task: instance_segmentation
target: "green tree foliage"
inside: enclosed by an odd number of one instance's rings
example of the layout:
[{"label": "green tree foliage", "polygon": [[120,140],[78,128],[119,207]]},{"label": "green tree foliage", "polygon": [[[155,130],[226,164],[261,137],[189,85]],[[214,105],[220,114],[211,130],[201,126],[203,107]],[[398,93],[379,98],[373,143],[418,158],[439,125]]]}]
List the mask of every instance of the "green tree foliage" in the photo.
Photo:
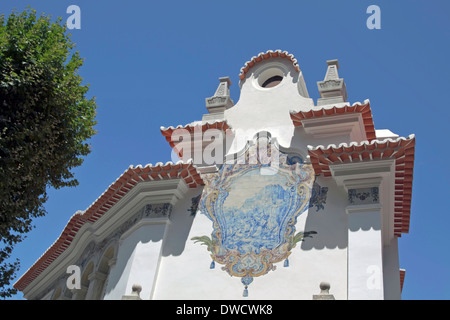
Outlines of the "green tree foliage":
[{"label": "green tree foliage", "polygon": [[90,154],[90,146],[86,141],[95,134],[95,126],[96,104],[94,98],[87,99],[88,85],[82,85],[82,78],[77,74],[83,62],[78,52],[74,51],[75,44],[71,42],[70,36],[60,18],[51,23],[51,17],[44,15],[37,16],[36,11],[29,8],[22,13],[12,12],[7,19],[0,15],[0,297],[7,297],[14,293],[14,289],[6,288],[14,278],[20,261],[7,262],[14,245],[23,239],[25,233],[32,229],[32,219],[46,214],[43,205],[47,199],[46,191],[48,187],[59,188],[79,184],[71,170],[83,163],[83,156]]}]

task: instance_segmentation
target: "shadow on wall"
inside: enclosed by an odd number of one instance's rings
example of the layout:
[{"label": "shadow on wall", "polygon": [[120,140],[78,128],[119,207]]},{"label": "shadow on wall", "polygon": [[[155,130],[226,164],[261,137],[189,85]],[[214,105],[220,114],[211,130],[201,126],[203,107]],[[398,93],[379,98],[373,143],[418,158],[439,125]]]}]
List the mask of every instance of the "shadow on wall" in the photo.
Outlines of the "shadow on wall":
[{"label": "shadow on wall", "polygon": [[347,247],[348,240],[347,221],[347,216],[345,209],[347,202],[347,197],[345,191],[338,188],[331,178],[317,177],[316,182],[320,187],[327,187],[328,189],[325,203],[322,203],[322,206],[310,206],[306,219],[304,230],[309,231],[315,230],[318,233],[311,238],[307,238],[301,245],[302,250],[321,249],[327,248],[332,249],[336,248],[343,249]]},{"label": "shadow on wall", "polygon": [[351,213],[351,218],[348,223],[349,230],[352,232],[361,231],[367,231],[372,230],[381,231],[381,224],[375,222],[380,222],[379,213],[378,211],[373,211],[372,213],[366,212],[362,214],[355,213]]},{"label": "shadow on wall", "polygon": [[[126,288],[128,284],[126,275],[130,274],[130,269],[134,263],[130,263],[135,259],[136,248],[139,246],[144,246],[150,242],[162,244],[161,252],[162,256],[179,255],[184,251],[185,246],[194,217],[189,211],[191,207],[191,199],[201,193],[202,188],[197,188],[189,191],[186,196],[178,201],[174,207],[170,216],[171,224],[164,223],[156,224],[144,225],[133,231],[129,236],[122,240],[121,248],[120,248],[116,263],[112,269],[110,275],[111,282],[104,295],[112,299],[122,299],[118,296],[110,296],[111,293],[120,292],[126,292]],[[150,253],[157,255],[156,251]]]},{"label": "shadow on wall", "polygon": [[171,217],[171,222],[168,226],[167,233],[162,251],[162,256],[166,257],[171,255],[178,256],[182,254],[184,250],[194,218],[197,206],[193,202],[201,193],[204,187],[198,187],[188,191],[185,197],[179,200]]},{"label": "shadow on wall", "polygon": [[141,244],[146,244],[150,242],[161,242],[164,236],[165,224],[153,224],[150,231],[148,226],[141,227],[124,239],[118,254],[116,263],[110,272],[108,281],[110,282],[105,292],[104,296],[114,299],[121,299],[121,296],[116,296],[108,297],[111,293],[120,292],[126,292],[127,282],[128,280],[126,276],[130,274],[130,270],[133,264],[132,262],[135,258],[135,249]]}]

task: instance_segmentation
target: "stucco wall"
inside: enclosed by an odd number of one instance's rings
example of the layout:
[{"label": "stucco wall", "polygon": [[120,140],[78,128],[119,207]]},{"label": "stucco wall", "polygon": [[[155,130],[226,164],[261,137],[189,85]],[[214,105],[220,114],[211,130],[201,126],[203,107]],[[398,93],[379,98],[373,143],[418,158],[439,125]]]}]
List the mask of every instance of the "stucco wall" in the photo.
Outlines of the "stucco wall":
[{"label": "stucco wall", "polygon": [[[287,236],[277,248],[270,248],[270,255],[278,254],[282,257],[288,257],[288,262],[261,259],[257,261],[263,270],[262,274],[250,277],[248,286],[230,267],[230,260],[224,264],[219,252],[230,253],[230,249],[216,242],[208,245],[208,241],[223,240],[225,236],[218,233],[218,225],[213,223],[217,213],[223,205],[211,202],[208,207],[201,205],[197,208],[198,196],[207,197],[229,177],[225,175],[210,187],[188,189],[184,183],[171,183],[170,204],[170,214],[156,218],[143,215],[124,234],[120,233],[116,252],[107,279],[104,299],[121,299],[123,295],[130,294],[133,284],[142,285],[140,297],[144,299],[244,299],[244,292],[248,291],[248,299],[309,299],[320,292],[319,285],[323,280],[331,284],[330,293],[337,299],[347,299],[354,279],[367,276],[366,261],[360,260],[362,267],[358,267],[360,257],[377,257],[374,263],[383,274],[381,294],[368,291],[364,288],[365,280],[357,283],[358,289],[351,292],[364,291],[362,296],[379,298],[400,299],[397,240],[382,244],[381,227],[353,230],[353,224],[360,215],[353,212],[351,218],[348,213],[348,195],[342,186],[338,186],[333,178],[320,176],[314,177],[312,173],[309,180],[303,185],[310,193],[307,198],[299,200],[299,206],[306,204],[306,210],[290,211],[289,221],[295,221],[282,230]],[[307,134],[302,127],[295,128],[289,112],[316,108],[305,91],[303,75],[286,59],[277,58],[259,63],[240,83],[241,95],[236,105],[226,110],[223,116],[234,131],[236,140],[229,150],[229,154],[245,154],[246,143],[255,139],[255,133],[270,132],[268,143],[275,144],[284,155],[295,154],[307,165],[307,146],[350,143],[355,134],[360,124],[355,124],[333,136],[329,125],[327,135]],[[258,198],[256,205],[263,209],[281,199],[270,200],[278,185],[284,189],[282,193],[292,187],[284,199],[287,203],[297,197],[300,183],[290,185],[275,179],[263,183],[273,187],[266,198]],[[146,205],[142,190],[135,188],[136,200],[131,199],[129,206],[112,213],[109,222],[119,224],[121,217],[131,217]],[[245,254],[251,251],[259,256],[260,252],[251,242],[252,249],[244,253],[232,254],[233,262],[248,271],[255,259],[245,260]],[[279,85],[270,89],[258,87],[264,77],[279,73],[284,77]],[[302,232],[315,232],[294,246],[288,246],[290,237]],[[233,180],[233,189],[241,183],[251,188],[260,187],[243,180]],[[256,193],[243,190],[239,197],[252,199]],[[149,199],[158,192],[156,187],[148,189]],[[371,216],[375,222],[379,220],[379,212],[374,212]],[[271,218],[280,218],[271,207]],[[195,240],[203,236],[207,237],[203,243]],[[266,230],[261,230],[265,237],[271,237]],[[253,231],[261,227],[254,221]],[[284,174],[289,176],[289,169],[286,165]],[[287,204],[280,202],[280,208]],[[349,259],[353,262],[349,268]],[[369,247],[371,254],[366,254]],[[246,224],[248,219],[241,222]]]},{"label": "stucco wall", "polygon": [[[249,299],[312,299],[312,295],[319,293],[319,282],[328,281],[331,285],[331,293],[335,295],[336,299],[346,299],[347,273],[347,223],[345,211],[346,201],[345,194],[335,186],[331,179],[319,179],[317,181],[321,186],[329,188],[326,204],[323,209],[310,208],[299,217],[295,226],[297,230],[313,230],[318,233],[296,246],[289,257],[289,267],[284,267],[282,262],[276,264],[276,269],[260,277],[256,277],[249,287]],[[204,234],[210,234],[213,230],[211,220],[199,211],[194,218],[182,210],[176,210],[173,214],[171,223],[168,230],[153,298],[158,299],[239,299],[243,298],[243,285],[238,277],[232,277],[217,264],[214,269],[210,269],[211,257],[205,246],[194,242],[190,238]],[[180,236],[180,230],[183,235],[192,222],[192,225],[187,236]],[[183,250],[176,250],[176,254],[170,254],[174,248],[183,248]]]}]

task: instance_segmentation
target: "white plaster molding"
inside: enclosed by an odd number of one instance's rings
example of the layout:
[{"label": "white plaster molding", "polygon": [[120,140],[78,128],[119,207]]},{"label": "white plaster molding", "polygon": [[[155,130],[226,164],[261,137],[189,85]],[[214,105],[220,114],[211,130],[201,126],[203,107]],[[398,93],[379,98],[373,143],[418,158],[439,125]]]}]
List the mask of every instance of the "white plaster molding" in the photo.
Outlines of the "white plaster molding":
[{"label": "white plaster molding", "polygon": [[351,179],[343,180],[343,182],[344,186],[347,191],[351,189],[359,189],[364,188],[379,187],[382,181],[382,177],[374,177],[372,178],[355,179]]},{"label": "white plaster molding", "polygon": [[330,171],[337,184],[344,187],[347,192],[349,188],[348,186],[360,185],[358,188],[375,186],[380,183],[380,179],[394,173],[395,160],[373,160],[375,161],[358,162],[330,165]]},{"label": "white plaster molding", "polygon": [[[395,159],[387,160],[374,160],[370,161],[346,163],[344,164],[330,165],[330,171],[338,186],[343,187],[347,193],[351,189],[360,189],[365,188],[378,187],[379,191],[379,203],[383,206],[381,207],[382,227],[382,239],[384,245],[388,245],[394,236],[394,192],[395,170]],[[350,208],[350,213],[355,210]],[[352,207],[357,208],[353,205]]]},{"label": "white plaster molding", "polygon": [[382,209],[382,205],[379,203],[375,203],[373,204],[368,204],[354,205],[350,205],[345,208],[347,214],[357,213],[364,212],[368,212],[379,211]]},{"label": "white plaster molding", "polygon": [[170,224],[170,219],[169,217],[165,217],[163,218],[144,218],[140,220],[132,226],[125,232],[122,235],[119,240],[119,245],[128,237],[141,227],[149,225],[162,224]]},{"label": "white plaster molding", "polygon": [[188,191],[188,187],[182,178],[166,180],[148,181],[139,183],[111,208],[99,219],[94,224],[88,221],[80,228],[72,241],[71,245],[65,250],[33,281],[33,285],[28,286],[24,291],[24,295],[26,299],[32,298],[47,288],[50,283],[53,283],[66,274],[66,270],[68,266],[76,262],[79,257],[83,254],[87,245],[93,241],[98,244],[136,213],[136,211],[141,209],[147,204],[169,203],[173,205]]},{"label": "white plaster molding", "polygon": [[286,80],[285,79],[289,71],[288,67],[283,63],[275,60],[276,61],[270,61],[270,63],[265,64],[258,68],[255,67],[255,71],[253,73],[252,80],[252,84],[255,89],[263,91],[272,90],[272,88],[265,88],[261,86],[264,81],[275,75],[280,75],[283,79],[276,87],[280,87],[286,84]]},{"label": "white plaster molding", "polygon": [[349,113],[347,114],[343,114],[326,116],[314,118],[302,119],[302,125],[306,133],[317,139],[339,136],[349,136],[350,141],[362,141],[366,139],[365,129],[361,113]]},{"label": "white plaster molding", "polygon": [[219,168],[218,167],[217,165],[211,165],[213,166],[209,166],[199,167],[197,169],[199,173],[200,171],[200,174],[217,173]]},{"label": "white plaster molding", "polygon": [[[133,214],[138,210],[147,204],[169,203],[173,205],[187,192],[188,188],[183,179],[172,179],[168,180],[164,180],[139,183],[122,199],[97,221],[94,233],[97,235],[103,234],[111,232],[127,220]],[[124,212],[128,212],[128,214],[117,214],[118,211]]]}]

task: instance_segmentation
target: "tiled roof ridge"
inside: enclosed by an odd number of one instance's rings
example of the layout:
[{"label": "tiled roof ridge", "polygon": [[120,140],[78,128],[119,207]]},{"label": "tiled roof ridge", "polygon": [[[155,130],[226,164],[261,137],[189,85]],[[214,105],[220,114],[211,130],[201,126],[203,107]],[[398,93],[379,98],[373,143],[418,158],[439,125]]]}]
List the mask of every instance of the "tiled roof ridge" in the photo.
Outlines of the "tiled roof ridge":
[{"label": "tiled roof ridge", "polygon": [[361,142],[342,143],[338,145],[331,144],[326,147],[321,145],[317,146],[308,146],[308,154],[316,174],[324,173],[324,176],[332,176],[329,165],[369,161],[375,160],[390,159],[395,160],[394,185],[394,235],[400,237],[402,233],[408,233],[410,224],[410,215],[414,164],[415,142],[415,135],[411,134],[407,138],[403,137],[394,138],[386,138],[382,140],[365,141]]},{"label": "tiled roof ridge", "polygon": [[392,138],[388,137],[381,140],[377,139],[375,139],[371,141],[366,140],[359,142],[341,143],[337,145],[335,144],[330,144],[326,147],[322,145],[314,146],[308,145],[308,150],[313,151],[319,150],[320,149],[324,150],[333,149],[347,148],[352,147],[359,147],[364,146],[375,145],[388,142],[393,143],[397,143],[403,141],[408,141],[416,139],[414,134],[410,134],[408,137],[404,137]]},{"label": "tiled roof ridge", "polygon": [[[216,120],[214,121],[200,121],[195,123],[191,123],[183,126],[179,125],[176,127],[171,126],[169,127],[165,127],[161,126],[160,128],[161,132],[165,138],[172,148],[175,148],[175,143],[172,139],[172,135],[175,130],[183,129],[187,130],[191,133],[197,128],[201,128],[202,132],[203,132],[209,129],[214,129],[221,130],[225,132],[229,129],[231,129],[231,127],[226,120]],[[178,153],[177,151],[179,157],[183,156],[182,155],[182,149]]]},{"label": "tiled roof ridge", "polygon": [[370,141],[376,139],[375,127],[374,126],[373,118],[370,106],[370,100],[366,99],[363,103],[359,102],[360,101],[356,102],[351,105],[347,103],[341,106],[333,104],[319,108],[305,111],[298,111],[290,110],[290,116],[295,126],[302,126],[302,120],[307,119],[341,114],[358,112],[361,113],[366,134],[367,139]]},{"label": "tiled roof ridge", "polygon": [[161,126],[160,128],[161,132],[164,132],[170,130],[183,129],[188,128],[192,128],[202,126],[200,127],[211,126],[221,124],[225,125],[229,127],[227,120],[214,120],[212,121],[202,121],[194,122],[184,125],[177,125],[176,127],[172,126],[167,127]]},{"label": "tiled roof ridge", "polygon": [[[303,114],[314,112],[325,110],[339,109],[347,107],[352,107],[370,105],[370,99],[365,99],[361,104],[360,100],[353,103],[347,102],[343,102],[325,105],[319,106],[315,106],[311,109],[310,110],[302,111],[290,110],[290,114],[305,113]],[[346,105],[341,105],[344,104]]]},{"label": "tiled roof ridge", "polygon": [[251,68],[257,63],[262,61],[265,60],[276,57],[287,58],[293,63],[293,65],[297,71],[301,71],[300,70],[297,59],[296,60],[293,54],[289,54],[287,51],[283,51],[279,49],[278,49],[274,51],[272,50],[267,50],[269,51],[259,53],[257,56],[253,56],[249,61],[245,62],[244,67],[241,68],[239,76],[240,80],[244,79],[246,74],[249,70]]}]

